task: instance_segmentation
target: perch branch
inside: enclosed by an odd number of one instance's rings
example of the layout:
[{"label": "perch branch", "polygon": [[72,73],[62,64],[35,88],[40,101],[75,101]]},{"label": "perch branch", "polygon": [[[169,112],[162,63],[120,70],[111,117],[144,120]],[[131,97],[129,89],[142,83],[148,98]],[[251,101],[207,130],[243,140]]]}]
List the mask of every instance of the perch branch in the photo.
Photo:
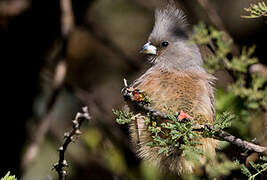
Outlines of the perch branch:
[{"label": "perch branch", "polygon": [[80,135],[81,133],[80,128],[84,120],[91,120],[91,117],[88,112],[88,108],[86,107],[84,107],[82,113],[77,113],[74,120],[72,122],[72,130],[69,132],[64,133],[64,137],[65,139],[64,143],[60,146],[58,150],[59,152],[59,158],[58,163],[54,164],[53,168],[57,171],[59,179],[59,180],[63,180],[65,179],[66,171],[64,170],[64,166],[65,167],[68,165],[66,160],[64,159],[65,153],[66,150],[69,144],[75,140],[75,136]]},{"label": "perch branch", "polygon": [[[232,135],[224,131],[221,131],[217,132],[214,127],[210,125],[206,125],[194,124],[193,126],[193,130],[202,132],[203,131],[207,129],[214,133],[214,138],[226,141],[243,149],[252,151],[266,155],[267,153],[267,147],[265,147],[243,140]],[[138,107],[142,110],[146,112],[151,114],[151,116],[155,117],[159,117],[163,119],[169,119],[167,115],[167,114],[164,113],[156,110],[141,101],[141,102],[136,100],[132,92],[127,85],[127,84],[126,80],[124,80],[124,85],[126,85],[123,89],[122,93],[126,102],[129,102]]]},{"label": "perch branch", "polygon": [[[241,139],[234,136],[229,133],[224,131],[220,131],[220,132],[215,133],[215,138],[217,139],[226,141],[241,148],[245,150],[252,151],[259,153],[261,153],[265,155],[267,155],[267,147],[262,146],[258,145],[255,144]],[[195,128],[196,130],[203,131],[205,127],[211,131],[215,131],[213,126],[209,125],[204,125],[206,126],[196,129],[198,128]]]}]

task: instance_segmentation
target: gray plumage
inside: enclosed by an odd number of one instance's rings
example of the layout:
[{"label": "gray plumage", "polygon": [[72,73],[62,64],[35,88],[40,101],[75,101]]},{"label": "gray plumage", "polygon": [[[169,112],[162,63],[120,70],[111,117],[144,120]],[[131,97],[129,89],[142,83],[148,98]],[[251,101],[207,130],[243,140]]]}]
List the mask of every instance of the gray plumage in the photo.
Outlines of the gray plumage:
[{"label": "gray plumage", "polygon": [[[177,9],[172,4],[160,9],[156,10],[155,17],[155,25],[148,39],[148,43],[141,49],[141,53],[149,54],[149,60],[154,64],[146,72],[133,83],[134,87],[146,93],[151,100],[151,104],[152,108],[166,113],[166,107],[175,112],[183,111],[192,117],[194,121],[200,124],[212,123],[216,115],[215,110],[214,96],[212,83],[215,78],[211,75],[205,72],[202,66],[202,59],[198,47],[189,40],[186,28],[186,21],[183,12]],[[158,154],[159,147],[150,147],[146,144],[152,141],[151,133],[147,130],[147,126],[144,121],[145,114],[138,112],[135,120],[130,126],[132,141],[137,144],[139,156],[154,163],[161,169],[166,172],[172,172],[180,174],[186,173],[190,173],[196,170],[197,166],[193,163],[185,159],[179,149],[176,149],[173,155],[168,157]],[[199,142],[203,143],[199,147],[211,157],[215,156],[216,141],[209,138],[200,138]],[[201,155],[199,162],[205,164],[205,157]]]},{"label": "gray plumage", "polygon": [[[187,24],[186,19],[184,13],[180,10],[170,5],[167,6],[167,7],[155,10],[155,24],[151,34],[148,39],[152,44],[158,48],[159,54],[155,57],[149,59],[159,67],[171,70],[176,69],[189,69],[196,68],[203,71],[201,55],[197,46],[189,41],[189,36],[187,32]],[[161,47],[161,43],[167,41],[169,44],[167,48]]]}]

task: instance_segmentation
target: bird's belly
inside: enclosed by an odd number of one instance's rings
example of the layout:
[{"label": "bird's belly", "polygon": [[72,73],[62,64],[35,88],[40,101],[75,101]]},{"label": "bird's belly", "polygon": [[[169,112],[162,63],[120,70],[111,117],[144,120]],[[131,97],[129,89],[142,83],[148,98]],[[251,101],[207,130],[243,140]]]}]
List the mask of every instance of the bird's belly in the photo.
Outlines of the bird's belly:
[{"label": "bird's belly", "polygon": [[157,110],[163,112],[168,113],[168,111],[175,112],[179,112],[182,110],[186,113],[193,117],[194,119],[200,123],[204,123],[208,121],[212,118],[210,114],[206,112],[206,109],[210,109],[210,103],[204,102],[205,98],[201,97],[207,96],[207,92],[204,91],[203,87],[200,86],[197,81],[189,76],[177,76],[171,73],[163,73],[165,74],[155,75],[148,77],[137,86],[138,89],[145,92],[151,100],[151,106]]}]

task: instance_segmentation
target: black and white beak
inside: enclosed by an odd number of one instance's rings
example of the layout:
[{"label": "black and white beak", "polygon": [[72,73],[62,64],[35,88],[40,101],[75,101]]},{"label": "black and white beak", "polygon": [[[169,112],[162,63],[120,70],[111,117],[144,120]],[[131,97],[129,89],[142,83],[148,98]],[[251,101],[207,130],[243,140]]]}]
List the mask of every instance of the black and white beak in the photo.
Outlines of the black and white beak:
[{"label": "black and white beak", "polygon": [[142,48],[139,52],[140,53],[152,55],[157,55],[157,48],[150,43],[152,42],[147,42]]}]

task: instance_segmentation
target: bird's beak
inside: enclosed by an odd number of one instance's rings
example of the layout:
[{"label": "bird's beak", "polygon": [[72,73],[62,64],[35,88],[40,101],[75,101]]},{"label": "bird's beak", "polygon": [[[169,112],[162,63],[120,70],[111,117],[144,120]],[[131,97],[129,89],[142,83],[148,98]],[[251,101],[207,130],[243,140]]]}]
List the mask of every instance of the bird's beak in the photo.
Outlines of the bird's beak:
[{"label": "bird's beak", "polygon": [[153,55],[157,55],[157,48],[155,46],[151,45],[151,42],[147,42],[142,48],[139,52],[140,53]]}]

